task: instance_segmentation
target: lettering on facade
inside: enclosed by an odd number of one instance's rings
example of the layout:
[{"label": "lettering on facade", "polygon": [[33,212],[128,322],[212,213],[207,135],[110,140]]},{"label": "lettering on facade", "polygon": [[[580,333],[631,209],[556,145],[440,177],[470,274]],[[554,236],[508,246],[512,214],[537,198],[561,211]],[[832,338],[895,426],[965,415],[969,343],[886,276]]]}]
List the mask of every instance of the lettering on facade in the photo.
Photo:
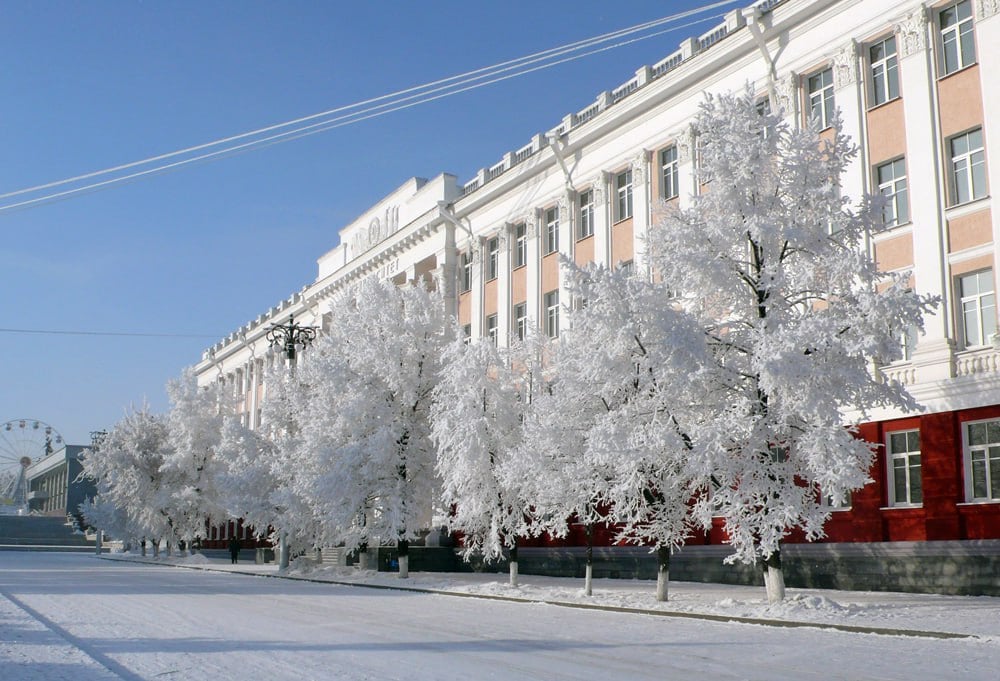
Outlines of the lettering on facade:
[{"label": "lettering on facade", "polygon": [[379,268],[375,274],[381,280],[387,279],[395,275],[399,272],[400,268],[399,258],[393,258]]},{"label": "lettering on facade", "polygon": [[367,229],[363,227],[357,230],[350,242],[350,255],[352,259],[357,257],[372,247],[395,233],[399,228],[399,209],[398,205],[387,206],[382,216],[376,215],[370,220]]}]

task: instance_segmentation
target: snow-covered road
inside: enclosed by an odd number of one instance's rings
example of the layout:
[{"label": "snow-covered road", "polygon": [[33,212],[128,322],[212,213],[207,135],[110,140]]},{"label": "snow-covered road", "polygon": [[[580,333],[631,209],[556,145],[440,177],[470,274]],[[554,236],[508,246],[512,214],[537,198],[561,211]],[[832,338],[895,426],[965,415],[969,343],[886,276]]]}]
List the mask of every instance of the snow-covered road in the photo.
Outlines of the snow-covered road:
[{"label": "snow-covered road", "polygon": [[4,681],[202,679],[222,680],[347,679],[424,681],[450,679],[599,679],[603,681],[638,679],[867,679],[911,681],[930,679],[996,680],[1000,664],[1000,645],[996,639],[939,640],[699,621],[354,587],[101,560],[86,554],[0,552],[0,676]]}]

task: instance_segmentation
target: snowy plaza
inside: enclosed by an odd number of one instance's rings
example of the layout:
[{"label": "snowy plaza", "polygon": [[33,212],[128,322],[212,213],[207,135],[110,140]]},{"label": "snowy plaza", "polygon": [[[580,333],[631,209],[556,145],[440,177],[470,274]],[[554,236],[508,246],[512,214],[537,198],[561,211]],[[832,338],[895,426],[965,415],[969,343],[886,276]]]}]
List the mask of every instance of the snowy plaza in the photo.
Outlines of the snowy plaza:
[{"label": "snowy plaza", "polygon": [[[408,581],[391,574],[332,568],[280,575],[275,565],[231,564],[198,556],[172,559],[180,568],[121,553],[102,560],[91,554],[0,552],[0,665],[4,679],[23,681],[146,679],[269,679],[443,680],[448,679],[704,679],[992,680],[1000,667],[1000,621],[997,598],[908,594],[790,590],[785,603],[768,607],[759,588],[677,583],[667,604],[655,602],[653,582],[596,579],[593,598],[582,597],[581,581],[523,575],[521,588],[511,589],[502,574],[414,574]],[[867,633],[862,630],[909,630],[909,634]],[[767,623],[725,622],[724,618],[748,618]],[[811,626],[780,626],[783,621]],[[348,582],[385,588],[361,588]]]}]

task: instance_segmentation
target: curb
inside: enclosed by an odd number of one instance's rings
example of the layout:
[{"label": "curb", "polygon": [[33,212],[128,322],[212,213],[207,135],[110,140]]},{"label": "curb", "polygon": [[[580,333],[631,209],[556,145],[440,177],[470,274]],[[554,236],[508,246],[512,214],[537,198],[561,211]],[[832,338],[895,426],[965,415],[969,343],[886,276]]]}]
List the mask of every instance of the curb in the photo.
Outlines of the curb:
[{"label": "curb", "polygon": [[463,598],[470,598],[528,604],[540,604],[568,608],[706,621],[720,623],[733,623],[766,626],[777,628],[810,628],[850,633],[937,639],[982,639],[979,635],[962,633],[875,627],[830,623],[783,620],[639,608],[538,599],[533,599],[492,594],[479,594],[427,588],[363,583],[304,577],[284,574],[266,574],[238,570],[222,570],[203,565],[189,565],[170,563],[157,563],[126,558],[107,558],[95,556],[100,559],[207,571],[257,577],[294,580],[322,584],[429,594]]}]

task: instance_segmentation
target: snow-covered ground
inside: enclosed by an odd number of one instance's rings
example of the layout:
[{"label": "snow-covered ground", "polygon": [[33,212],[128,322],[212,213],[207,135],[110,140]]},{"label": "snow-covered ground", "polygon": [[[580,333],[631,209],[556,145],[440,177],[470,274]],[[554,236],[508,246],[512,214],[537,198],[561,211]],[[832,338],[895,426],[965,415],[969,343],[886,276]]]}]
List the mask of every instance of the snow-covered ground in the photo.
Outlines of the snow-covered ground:
[{"label": "snow-covered ground", "polygon": [[[789,599],[782,606],[766,606],[763,589],[674,582],[669,603],[656,603],[653,582],[595,580],[593,597],[582,595],[582,581],[522,575],[520,588],[507,586],[506,575],[413,573],[411,579],[351,569],[294,569],[281,576],[274,565],[231,564],[198,556],[154,561],[125,554],[104,561],[87,554],[0,552],[0,678],[5,680],[210,679],[405,679],[412,681],[448,679],[665,679],[695,677],[713,679],[906,679],[996,679],[1000,665],[1000,599],[904,594],[789,590]],[[690,614],[969,635],[955,639],[853,632],[809,626],[802,628],[691,618]],[[353,583],[540,601],[531,603],[391,589],[356,588]],[[556,603],[679,613],[686,617],[668,617],[611,610],[559,607]]]}]

